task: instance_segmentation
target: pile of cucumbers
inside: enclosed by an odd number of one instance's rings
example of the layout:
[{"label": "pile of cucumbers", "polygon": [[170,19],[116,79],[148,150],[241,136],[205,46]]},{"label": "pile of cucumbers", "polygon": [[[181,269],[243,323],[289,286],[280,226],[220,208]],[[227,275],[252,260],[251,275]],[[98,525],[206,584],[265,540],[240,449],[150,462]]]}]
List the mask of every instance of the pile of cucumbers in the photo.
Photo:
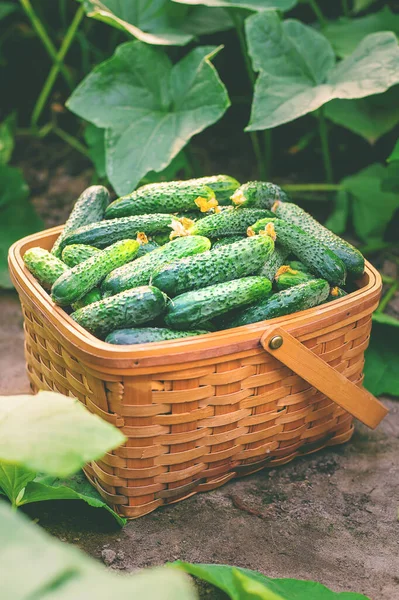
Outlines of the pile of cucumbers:
[{"label": "pile of cucumbers", "polygon": [[163,182],[145,185],[128,195],[111,202],[109,192],[102,186],[91,186],[79,197],[65,226],[50,252],[40,247],[31,248],[24,255],[25,266],[50,293],[53,301],[70,312],[73,319],[95,336],[109,343],[126,345],[182,338],[245,325],[310,308],[346,295],[344,286],[358,280],[364,270],[364,258],[358,250],[328,230],[290,200],[281,188],[272,183],[255,181],[241,185],[234,177],[220,175],[184,181]]}]

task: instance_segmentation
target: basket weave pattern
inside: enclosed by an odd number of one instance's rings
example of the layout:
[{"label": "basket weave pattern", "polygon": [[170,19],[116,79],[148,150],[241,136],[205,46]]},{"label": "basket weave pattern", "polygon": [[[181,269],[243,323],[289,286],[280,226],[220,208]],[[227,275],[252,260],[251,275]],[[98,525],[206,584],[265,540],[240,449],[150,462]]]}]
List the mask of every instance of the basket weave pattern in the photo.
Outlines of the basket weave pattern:
[{"label": "basket weave pattern", "polygon": [[56,234],[44,231],[19,242],[10,258],[11,274],[20,296],[25,324],[25,350],[28,373],[33,391],[52,390],[77,398],[90,410],[119,428],[128,439],[125,445],[86,467],[86,474],[107,502],[120,514],[132,518],[151,512],[159,506],[177,501],[196,493],[216,488],[235,477],[246,475],[267,466],[274,467],[288,462],[297,456],[349,440],[353,432],[353,417],[261,347],[260,338],[269,324],[276,321],[289,329],[299,341],[349,380],[361,386],[365,351],[369,340],[372,312],[378,303],[380,284],[377,273],[369,266],[363,289],[328,305],[279,319],[197,338],[152,344],[131,349],[112,347],[94,338],[75,323],[60,309],[55,306],[23,266],[21,256],[32,244],[50,248]]}]

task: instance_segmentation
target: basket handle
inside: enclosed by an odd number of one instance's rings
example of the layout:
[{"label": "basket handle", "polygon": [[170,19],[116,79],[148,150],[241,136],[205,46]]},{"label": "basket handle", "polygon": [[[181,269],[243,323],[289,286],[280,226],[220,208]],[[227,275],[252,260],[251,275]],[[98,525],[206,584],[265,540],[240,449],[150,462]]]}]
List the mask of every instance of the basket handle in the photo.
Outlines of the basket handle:
[{"label": "basket handle", "polygon": [[373,429],[378,425],[388,412],[384,405],[365,389],[353,383],[323,360],[285,330],[279,326],[274,326],[266,330],[260,341],[264,349],[305,380],[348,412],[369,427]]}]

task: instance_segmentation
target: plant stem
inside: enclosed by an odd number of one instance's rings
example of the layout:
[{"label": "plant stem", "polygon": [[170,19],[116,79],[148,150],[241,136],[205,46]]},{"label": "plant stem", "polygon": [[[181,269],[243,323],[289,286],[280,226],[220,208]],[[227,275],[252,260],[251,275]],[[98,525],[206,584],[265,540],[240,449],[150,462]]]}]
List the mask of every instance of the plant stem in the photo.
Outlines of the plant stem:
[{"label": "plant stem", "polygon": [[396,293],[399,287],[399,281],[397,281],[393,284],[392,284],[390,288],[381,301],[376,311],[378,313],[383,313],[390,301]]},{"label": "plant stem", "polygon": [[308,0],[308,2],[314,13],[320,24],[322,28],[327,24],[327,22],[319,6],[318,5],[316,0]]},{"label": "plant stem", "polygon": [[333,171],[328,138],[328,133],[324,114],[323,107],[321,107],[318,113],[319,129],[319,133],[320,137],[323,156],[323,159],[326,177],[328,183],[332,184],[334,179],[333,175]]},{"label": "plant stem", "polygon": [[90,157],[88,149],[77,139],[58,127],[54,127],[51,131],[67,143],[72,147],[85,156]]},{"label": "plant stem", "polygon": [[342,9],[345,17],[349,17],[349,11],[348,0],[342,0]]},{"label": "plant stem", "polygon": [[48,35],[41,21],[34,11],[29,0],[20,0],[22,6],[39,38],[40,38],[44,46],[53,62],[58,65],[69,88],[72,90],[74,86],[71,75],[66,67],[61,60],[59,60],[56,49]]},{"label": "plant stem", "polygon": [[80,6],[75,15],[70,26],[69,27],[64,38],[57,56],[57,62],[52,67],[34,107],[31,119],[32,126],[36,126],[42,112],[58,75],[61,65],[69,49],[81,21],[84,15],[84,11],[83,6]]},{"label": "plant stem", "polygon": [[[243,24],[243,20],[236,9],[230,9],[229,14],[234,24],[239,42],[241,52],[245,65],[248,77],[253,92],[255,87],[256,77],[252,67],[251,61],[248,52]],[[269,167],[271,160],[270,154],[264,158],[258,134],[252,131],[253,132],[249,132],[252,145],[256,160],[260,179],[267,179],[269,174]],[[266,152],[271,150],[270,145],[271,147],[270,140],[265,146],[265,150]],[[268,136],[269,132],[265,131],[265,143]]]},{"label": "plant stem", "polygon": [[381,278],[383,283],[391,285],[395,283],[397,281],[396,278],[382,274],[381,273]]},{"label": "plant stem", "polygon": [[306,184],[289,184],[283,185],[284,190],[292,192],[333,192],[341,190],[342,186],[339,184],[311,183]]}]

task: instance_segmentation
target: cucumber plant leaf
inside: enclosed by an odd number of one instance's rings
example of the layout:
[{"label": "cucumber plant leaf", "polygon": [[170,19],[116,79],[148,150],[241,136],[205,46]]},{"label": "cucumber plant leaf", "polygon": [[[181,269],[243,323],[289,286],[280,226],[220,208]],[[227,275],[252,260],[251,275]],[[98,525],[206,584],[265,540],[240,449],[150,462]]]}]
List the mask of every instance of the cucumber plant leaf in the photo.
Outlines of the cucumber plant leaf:
[{"label": "cucumber plant leaf", "polygon": [[398,35],[399,33],[399,15],[394,14],[387,5],[380,11],[361,17],[349,19],[344,17],[335,21],[328,23],[322,30],[323,35],[327,37],[338,56],[342,58],[349,56],[355,50],[357,46],[367,35],[378,32],[387,31],[391,31]]},{"label": "cucumber plant leaf", "polygon": [[364,386],[372,393],[377,396],[383,394],[387,394],[399,396],[399,372],[398,368],[399,358],[399,337],[398,332],[393,329],[391,321],[396,321],[395,327],[399,326],[399,322],[388,315],[378,314],[377,320],[373,318],[373,326],[370,340],[370,344],[365,354],[365,363],[364,374],[365,372]]},{"label": "cucumber plant leaf", "polygon": [[381,93],[399,82],[399,47],[395,34],[388,32],[372,34],[363,39],[350,56],[337,64],[332,46],[322,34],[296,20],[281,21],[276,13],[262,12],[251,16],[246,21],[246,30],[249,50],[254,68],[259,74],[256,84],[250,122],[246,129],[249,131],[272,128],[314,111],[335,98],[348,99],[361,98],[374,94]]},{"label": "cucumber plant leaf", "polygon": [[88,462],[102,457],[106,452],[120,445],[125,441],[125,437],[115,428],[95,415],[90,414],[78,401],[54,392],[41,392],[36,395],[4,396],[0,397],[0,461],[18,465],[35,472],[41,471],[51,475],[63,477],[73,474]]},{"label": "cucumber plant leaf", "polygon": [[12,2],[1,2],[0,7],[0,20],[4,18],[13,12],[18,9],[18,5]]},{"label": "cucumber plant leaf", "polygon": [[87,16],[99,20],[124,31],[145,43],[156,45],[185,45],[192,39],[192,35],[188,34],[182,29],[184,13],[179,13],[179,7],[175,6],[168,0],[79,0],[82,4]]},{"label": "cucumber plant leaf", "polygon": [[366,9],[373,4],[377,2],[377,0],[354,0],[352,12],[356,14]]},{"label": "cucumber plant leaf", "polygon": [[399,161],[399,139],[398,139],[392,152],[388,158],[387,157],[387,162]]},{"label": "cucumber plant leaf", "polygon": [[174,569],[163,567],[158,567],[127,575],[113,573],[79,550],[48,535],[44,530],[30,522],[25,515],[13,512],[4,502],[0,502],[0,524],[1,536],[0,557],[2,568],[1,590],[3,599],[24,600],[36,598],[56,600],[74,599],[79,600],[94,598],[98,600],[108,600],[113,597],[166,600],[174,599],[185,600],[197,600],[195,589],[188,577]]},{"label": "cucumber plant leaf", "polygon": [[108,177],[119,196],[131,192],[149,171],[162,171],[194,135],[220,119],[230,104],[226,89],[210,60],[220,49],[213,47],[198,47],[173,66],[166,54],[160,50],[139,42],[129,42],[118,47],[113,57],[97,66],[83,81],[73,93],[66,104],[70,110],[99,127],[105,129],[106,167]]},{"label": "cucumber plant leaf", "polygon": [[0,461],[0,489],[9,499],[11,503],[14,507],[18,506],[20,499],[24,492],[28,483],[34,480],[36,473],[18,465],[5,463]]},{"label": "cucumber plant leaf", "polygon": [[89,155],[94,165],[98,177],[102,178],[106,178],[105,151],[105,130],[97,127],[91,123],[88,123],[85,128],[84,133],[84,138],[88,148]]},{"label": "cucumber plant leaf", "polygon": [[222,590],[233,600],[311,600],[348,600],[368,600],[365,595],[348,592],[333,592],[318,582],[290,579],[280,579],[267,577],[258,572],[247,569],[223,565],[201,564],[193,564],[180,561],[176,561],[173,566],[209,583]]},{"label": "cucumber plant leaf", "polygon": [[326,221],[325,224],[326,227],[338,235],[345,233],[349,216],[350,203],[350,199],[349,194],[345,189],[340,189],[336,196],[334,209]]},{"label": "cucumber plant leaf", "polygon": [[399,86],[394,86],[382,94],[373,95],[366,98],[351,100],[333,100],[325,105],[325,113],[326,117],[338,125],[342,126],[367,140],[370,144],[374,144],[379,138],[393,129],[399,122]]},{"label": "cucumber plant leaf", "polygon": [[296,5],[298,0],[173,0],[174,2],[179,3],[194,5],[202,4],[211,7],[233,7],[247,9],[255,11],[275,10],[284,11],[289,11]]}]

